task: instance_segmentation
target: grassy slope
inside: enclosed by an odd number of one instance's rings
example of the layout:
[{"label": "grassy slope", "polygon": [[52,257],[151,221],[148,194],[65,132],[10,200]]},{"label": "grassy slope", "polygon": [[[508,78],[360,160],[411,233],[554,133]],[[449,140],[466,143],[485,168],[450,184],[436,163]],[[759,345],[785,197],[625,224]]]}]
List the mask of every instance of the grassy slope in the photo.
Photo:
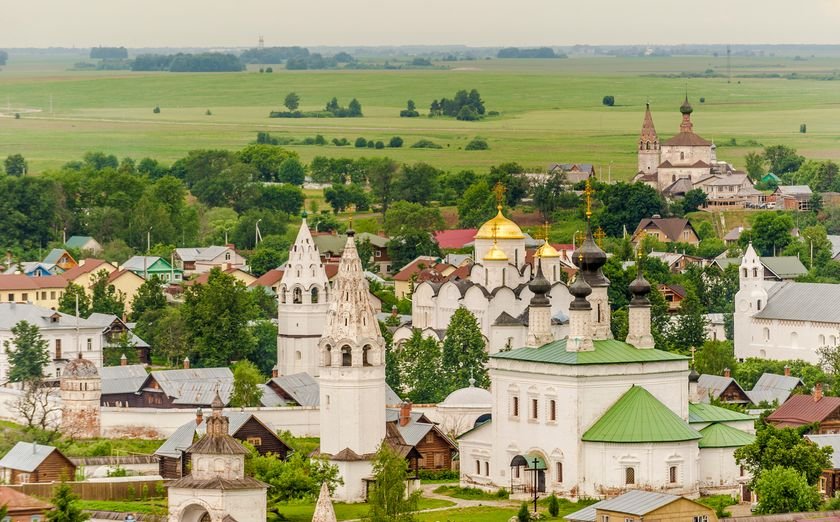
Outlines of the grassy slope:
[{"label": "grassy slope", "polygon": [[[171,161],[193,148],[212,147],[239,148],[253,139],[257,129],[300,138],[318,133],[331,137],[387,139],[398,133],[408,144],[425,137],[444,145],[444,150],[390,149],[384,152],[401,161],[426,161],[446,169],[484,168],[508,160],[539,168],[552,161],[592,162],[607,168],[611,161],[614,178],[627,178],[635,172],[635,143],[645,100],[652,99],[656,126],[663,137],[677,131],[679,119],[678,107],[687,85],[696,109],[694,117],[697,132],[720,143],[718,157],[738,163],[750,148],[722,146],[728,138],[753,139],[765,144],[788,143],[814,158],[840,157],[840,91],[835,82],[810,80],[746,79],[729,84],[723,79],[687,79],[644,76],[723,67],[722,59],[710,57],[660,58],[586,58],[563,60],[501,60],[466,62],[457,65],[480,70],[380,71],[280,71],[273,74],[193,74],[65,71],[74,60],[40,61],[14,56],[0,76],[0,106],[43,108],[45,112],[17,120],[0,117],[0,153],[23,152],[36,171],[54,167],[93,149],[136,157],[149,155]],[[433,98],[452,96],[458,88],[479,88],[489,110],[499,110],[503,116],[475,123],[441,119],[396,117],[409,97],[423,110]],[[365,119],[326,119],[272,120],[266,117],[290,90],[301,94],[304,110],[320,108],[333,95],[345,103],[353,96],[363,102]],[[818,59],[799,63],[786,58],[735,59],[734,73],[829,71],[840,66],[840,59]],[[367,149],[308,146],[294,146],[305,160],[319,154],[353,157],[384,153]],[[490,151],[459,151],[476,134],[489,139]],[[618,106],[608,109],[600,104],[603,94],[615,95]],[[798,125],[807,122],[809,134],[798,134]],[[54,115],[48,114],[49,96],[53,96]],[[154,115],[151,109],[159,103],[163,113]],[[696,101],[701,95],[707,99],[704,105]]]}]

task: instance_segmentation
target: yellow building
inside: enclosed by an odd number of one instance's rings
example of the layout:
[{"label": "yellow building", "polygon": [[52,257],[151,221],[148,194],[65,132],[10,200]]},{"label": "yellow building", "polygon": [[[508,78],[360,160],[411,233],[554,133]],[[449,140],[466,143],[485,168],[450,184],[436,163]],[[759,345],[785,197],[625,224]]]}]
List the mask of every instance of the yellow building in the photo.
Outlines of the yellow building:
[{"label": "yellow building", "polygon": [[566,516],[566,520],[574,522],[642,522],[646,520],[660,522],[717,522],[717,518],[713,509],[692,500],[679,496],[666,493],[637,490],[633,490],[611,499],[601,501]]},{"label": "yellow building", "polygon": [[27,303],[35,304],[44,308],[58,308],[60,299],[68,282],[63,277],[54,275],[50,276],[32,277],[21,274],[0,275],[0,302]]},{"label": "yellow building", "polygon": [[119,292],[125,295],[125,312],[129,314],[132,310],[131,304],[137,292],[144,281],[142,277],[128,270],[119,270],[116,266],[106,261],[93,258],[82,260],[79,265],[68,270],[60,275],[67,281],[83,287],[90,296],[92,286],[97,274],[104,270],[109,276],[108,282]]}]

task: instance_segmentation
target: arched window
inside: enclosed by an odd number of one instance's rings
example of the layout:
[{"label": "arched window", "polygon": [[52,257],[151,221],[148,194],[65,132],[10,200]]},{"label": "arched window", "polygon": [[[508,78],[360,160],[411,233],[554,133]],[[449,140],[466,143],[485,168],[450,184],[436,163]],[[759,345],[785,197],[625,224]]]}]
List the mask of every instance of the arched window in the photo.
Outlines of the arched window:
[{"label": "arched window", "polygon": [[476,474],[479,475],[481,474],[481,464],[480,460],[476,460],[475,462],[476,468]]},{"label": "arched window", "polygon": [[563,463],[561,462],[557,462],[556,465],[556,482],[561,483],[563,482]]},{"label": "arched window", "polygon": [[754,267],[753,270],[753,277],[758,277],[758,269]]},{"label": "arched window", "polygon": [[830,336],[829,337],[829,344],[830,346],[834,346],[837,344],[837,340],[836,336],[832,335]]},{"label": "arched window", "polygon": [[748,270],[749,269],[745,268],[743,270],[743,277],[748,277]]},{"label": "arched window", "polygon": [[372,363],[370,359],[371,355],[371,348],[373,348],[369,345],[365,345],[363,348],[363,360],[362,362],[363,366],[372,366]]},{"label": "arched window", "polygon": [[762,308],[762,303],[761,299],[758,299],[757,302],[757,309],[759,312]]},{"label": "arched window", "polygon": [[825,336],[821,334],[821,335],[818,336],[819,342],[818,341],[819,346],[825,346]]},{"label": "arched window", "polygon": [[302,302],[302,290],[298,287],[297,287],[293,289],[293,304],[301,304]]},{"label": "arched window", "polygon": [[674,484],[678,483],[677,482],[677,468],[676,466],[672,466],[670,467],[669,468],[669,483]]},{"label": "arched window", "polygon": [[625,484],[627,485],[631,485],[635,484],[635,469],[632,467],[626,467],[625,470]]},{"label": "arched window", "polygon": [[685,155],[684,152],[680,152],[680,159],[683,160],[685,159]]},{"label": "arched window", "polygon": [[302,356],[301,350],[300,352],[299,350],[295,352],[295,357],[297,361],[301,360]]},{"label": "arched window", "polygon": [[650,142],[646,142],[645,150],[646,148],[646,150],[650,150]]},{"label": "arched window", "polygon": [[313,287],[310,292],[311,296],[311,303],[316,304],[318,303],[319,293],[317,287]]},{"label": "arched window", "polygon": [[342,362],[342,366],[347,367],[352,366],[352,351],[350,346],[345,345],[341,348]]},{"label": "arched window", "polygon": [[798,348],[798,333],[796,332],[791,332],[790,337],[790,344],[791,348]]},{"label": "arched window", "polygon": [[331,366],[332,364],[331,346],[328,343],[325,347],[324,354],[324,358],[323,365],[326,366]]},{"label": "arched window", "polygon": [[770,339],[770,331],[769,327],[764,327],[763,330],[763,338],[765,342],[768,342]]},{"label": "arched window", "polygon": [[285,305],[287,299],[285,286],[281,286],[279,290],[280,296],[280,302]]}]

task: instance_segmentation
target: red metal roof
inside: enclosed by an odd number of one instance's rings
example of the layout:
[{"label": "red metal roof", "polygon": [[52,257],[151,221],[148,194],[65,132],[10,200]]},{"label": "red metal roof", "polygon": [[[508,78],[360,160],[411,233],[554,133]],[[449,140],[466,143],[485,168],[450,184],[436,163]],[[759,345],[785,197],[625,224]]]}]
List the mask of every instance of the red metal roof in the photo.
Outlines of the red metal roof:
[{"label": "red metal roof", "polygon": [[67,286],[67,280],[60,276],[53,275],[51,276],[31,277],[23,274],[9,274],[7,275],[0,275],[0,290],[34,290],[44,288],[63,288]]},{"label": "red metal roof", "polygon": [[784,427],[799,426],[816,422],[822,422],[840,407],[840,397],[833,397],[823,396],[815,402],[813,395],[793,395],[775,411],[765,419],[775,426]]},{"label": "red metal roof", "polygon": [[59,275],[69,281],[74,280],[81,275],[86,274],[98,269],[104,265],[110,265],[107,261],[99,259],[91,258],[84,260],[84,264],[77,265]]},{"label": "red metal roof", "polygon": [[455,249],[462,248],[468,243],[472,242],[477,233],[477,229],[473,228],[467,229],[460,229],[444,230],[435,232],[434,237],[440,248],[447,249]]}]

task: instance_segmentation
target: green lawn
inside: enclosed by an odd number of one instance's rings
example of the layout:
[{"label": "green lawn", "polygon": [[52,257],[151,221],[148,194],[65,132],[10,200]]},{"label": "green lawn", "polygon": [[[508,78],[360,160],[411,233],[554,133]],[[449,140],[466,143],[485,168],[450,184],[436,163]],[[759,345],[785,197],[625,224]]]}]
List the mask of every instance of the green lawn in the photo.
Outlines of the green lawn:
[{"label": "green lawn", "polygon": [[[277,506],[280,513],[290,522],[307,522],[311,521],[315,506],[314,502],[289,502],[291,503],[280,504]],[[364,517],[368,512],[368,505],[365,503],[347,504],[339,503],[334,503],[334,507],[336,514],[338,520],[351,520]],[[453,505],[453,503],[443,500],[425,498],[421,498],[418,507],[420,510],[427,509],[440,508]]]},{"label": "green lawn", "polygon": [[518,509],[514,508],[502,508],[481,506],[483,507],[475,507],[446,510],[428,513],[420,513],[416,515],[417,520],[421,522],[507,522],[511,517],[516,515]]},{"label": "green lawn", "polygon": [[[821,57],[799,62],[787,57],[733,57],[733,79],[665,77],[723,68],[726,58],[707,56],[675,57],[583,57],[564,60],[494,60],[457,64],[451,69],[379,71],[285,71],[278,67],[276,73],[135,73],[127,71],[67,71],[79,56],[48,59],[12,51],[8,65],[0,73],[0,112],[12,113],[30,108],[41,112],[23,113],[21,119],[0,118],[0,139],[6,151],[23,153],[34,173],[56,167],[93,149],[136,158],[151,156],[169,163],[194,148],[241,148],[261,130],[296,139],[322,134],[329,140],[336,137],[388,140],[394,134],[404,137],[405,148],[378,150],[334,146],[292,145],[305,161],[317,155],[356,157],[385,154],[404,162],[426,161],[441,168],[485,170],[492,165],[511,160],[541,170],[550,162],[590,162],[615,179],[629,179],[636,171],[635,143],[642,120],[644,103],[651,100],[657,129],[663,138],[677,132],[680,119],[678,109],[687,88],[694,107],[695,131],[718,144],[718,157],[740,165],[744,154],[757,147],[728,146],[730,138],[764,144],[786,143],[813,159],[840,158],[840,90],[834,81],[739,77],[747,74],[770,73],[829,74],[840,67],[840,57]],[[479,122],[462,122],[446,118],[401,118],[397,115],[411,97],[424,112],[433,98],[452,97],[457,89],[478,88],[489,109],[502,113]],[[345,119],[268,119],[268,112],[279,107],[285,94],[292,90],[301,95],[302,110],[320,109],[334,95],[343,103],[356,96],[362,104],[365,117]],[[488,139],[490,151],[465,151],[462,147],[476,135]],[[408,145],[425,138],[444,146],[440,149],[412,149]],[[607,93],[616,97],[616,107],[605,107],[600,103]],[[808,134],[798,133],[800,122],[808,125]],[[156,104],[161,107],[161,114],[151,113]]]},{"label": "green lawn", "polygon": [[506,500],[510,494],[506,490],[501,489],[496,492],[489,492],[476,488],[468,488],[461,487],[456,484],[442,485],[435,489],[434,493],[467,500]]},{"label": "green lawn", "polygon": [[148,514],[165,515],[167,511],[167,499],[151,499],[142,501],[105,501],[79,500],[78,504],[81,509],[91,511],[108,511],[120,513],[131,513]]}]

